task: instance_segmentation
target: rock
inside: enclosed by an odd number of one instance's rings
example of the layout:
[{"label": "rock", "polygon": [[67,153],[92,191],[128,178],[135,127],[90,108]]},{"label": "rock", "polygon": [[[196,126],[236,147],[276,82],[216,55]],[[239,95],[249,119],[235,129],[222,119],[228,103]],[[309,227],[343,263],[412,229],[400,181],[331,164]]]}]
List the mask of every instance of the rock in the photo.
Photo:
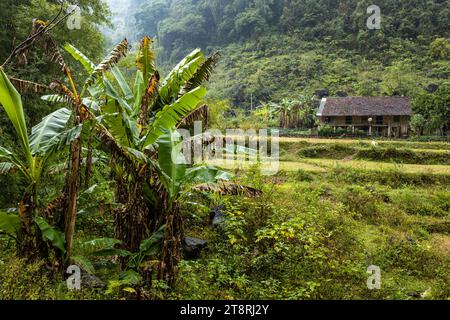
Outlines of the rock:
[{"label": "rock", "polygon": [[436,92],[439,88],[439,85],[435,84],[429,84],[426,89],[427,92],[431,94],[432,93]]},{"label": "rock", "polygon": [[99,278],[94,275],[88,273],[83,270],[82,269],[81,276],[81,286],[82,288],[99,289],[106,289],[107,286],[105,282],[104,282]]},{"label": "rock", "polygon": [[218,206],[213,209],[212,208],[211,215],[212,225],[214,226],[218,226],[224,223],[226,219],[226,217],[224,213],[223,214],[224,207],[222,206]]},{"label": "rock", "polygon": [[428,288],[427,290],[422,293],[417,291],[415,291],[407,293],[408,296],[419,299],[420,298],[424,299],[428,298],[431,294],[431,288]]},{"label": "rock", "polygon": [[200,255],[201,251],[207,247],[207,241],[201,239],[190,237],[185,237],[183,244],[183,249],[185,258],[189,260],[193,259],[197,259]]},{"label": "rock", "polygon": [[421,298],[421,296],[420,292],[410,292],[406,294],[408,295],[408,296],[416,298]]}]

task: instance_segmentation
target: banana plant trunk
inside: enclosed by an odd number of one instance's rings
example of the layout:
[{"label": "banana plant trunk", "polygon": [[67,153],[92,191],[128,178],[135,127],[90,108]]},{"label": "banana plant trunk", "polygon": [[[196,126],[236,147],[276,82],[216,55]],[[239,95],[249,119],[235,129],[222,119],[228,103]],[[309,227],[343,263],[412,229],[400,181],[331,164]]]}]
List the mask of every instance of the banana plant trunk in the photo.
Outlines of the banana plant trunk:
[{"label": "banana plant trunk", "polygon": [[[81,137],[79,137],[71,143],[70,168],[68,179],[66,179],[66,192],[67,206],[65,210],[64,219],[65,241],[66,239],[66,253],[69,258],[72,249],[77,211],[77,199],[81,181],[81,148],[82,144]],[[81,118],[77,113],[76,121],[76,125],[81,124]]]},{"label": "banana plant trunk", "polygon": [[90,187],[90,178],[92,173],[93,157],[93,142],[92,131],[90,132],[88,143],[88,151],[86,159],[85,172],[84,188],[87,189]]},{"label": "banana plant trunk", "polygon": [[16,248],[18,256],[29,261],[40,260],[47,260],[49,255],[48,246],[45,240],[43,239],[41,231],[34,226],[33,216],[35,213],[36,194],[35,185],[32,188],[33,197],[29,193],[25,193],[19,205],[19,216],[21,220],[21,226],[17,235]]},{"label": "banana plant trunk", "polygon": [[149,229],[150,215],[149,207],[144,198],[140,178],[134,175],[133,178],[120,176],[116,178],[116,197],[119,203],[123,203],[124,206],[116,209],[114,213],[115,224],[114,225],[115,237],[123,242],[123,248],[132,252],[137,252],[139,249],[141,241],[145,239],[147,229]]},{"label": "banana plant trunk", "polygon": [[183,222],[179,206],[175,203],[171,210],[165,214],[164,220],[166,227],[166,231],[161,250],[160,265],[158,272],[158,279],[163,280],[172,288],[174,287],[177,277],[178,271],[178,265],[182,258],[182,247],[184,235]]}]

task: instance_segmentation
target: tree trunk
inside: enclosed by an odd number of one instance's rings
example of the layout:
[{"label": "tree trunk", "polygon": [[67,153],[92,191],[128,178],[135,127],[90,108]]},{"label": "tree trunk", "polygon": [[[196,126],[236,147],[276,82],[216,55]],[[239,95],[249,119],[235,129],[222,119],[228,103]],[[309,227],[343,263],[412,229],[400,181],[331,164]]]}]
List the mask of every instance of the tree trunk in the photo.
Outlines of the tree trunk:
[{"label": "tree trunk", "polygon": [[142,186],[147,178],[147,173],[143,171],[142,176],[135,174],[124,174],[120,177],[116,177],[116,201],[124,206],[114,211],[114,215],[115,223],[114,222],[115,237],[123,242],[123,248],[132,252],[138,252],[141,242],[148,236],[148,232],[153,230],[156,223],[154,215],[155,211],[145,198]]},{"label": "tree trunk", "polygon": [[[21,220],[21,226],[17,235],[16,244],[17,255],[20,257],[30,261],[36,260],[47,259],[49,254],[48,250],[48,246],[46,242],[42,237],[42,235],[39,229],[35,227],[33,219],[33,213],[35,209],[35,205],[32,197],[27,192],[22,199],[19,206],[19,216]],[[33,195],[34,199],[37,196]]]},{"label": "tree trunk", "polygon": [[183,223],[178,204],[173,204],[174,206],[171,211],[165,214],[165,220],[166,230],[161,250],[160,265],[158,272],[158,280],[164,280],[172,288],[175,284],[178,272],[178,265],[182,258],[182,243],[184,236]]},{"label": "tree trunk", "polygon": [[18,256],[24,258],[28,258],[32,255],[35,250],[33,230],[33,224],[32,217],[34,206],[30,195],[27,192],[23,197],[19,205],[19,216],[21,220],[21,226],[17,236],[17,252]]},{"label": "tree trunk", "polygon": [[[80,186],[80,182],[81,148],[81,136],[72,142],[71,147],[71,151],[70,170],[68,179],[66,179],[67,203],[67,207],[65,208],[64,221],[64,225],[66,245],[66,253],[69,257],[72,249],[76,218],[77,210],[77,199]],[[81,121],[79,116],[77,116],[76,125],[80,125]]]},{"label": "tree trunk", "polygon": [[85,178],[84,185],[85,189],[88,189],[90,185],[90,179],[92,172],[93,155],[92,136],[92,131],[91,131],[88,142],[88,151],[86,159]]}]

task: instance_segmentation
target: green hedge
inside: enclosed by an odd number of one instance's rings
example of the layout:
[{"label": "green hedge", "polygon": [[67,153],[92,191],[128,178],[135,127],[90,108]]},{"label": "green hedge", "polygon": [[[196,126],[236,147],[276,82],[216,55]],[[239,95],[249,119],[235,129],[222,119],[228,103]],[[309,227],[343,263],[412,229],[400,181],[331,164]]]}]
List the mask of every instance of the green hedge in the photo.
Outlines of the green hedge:
[{"label": "green hedge", "polygon": [[348,157],[352,157],[355,159],[375,161],[394,162],[409,164],[438,165],[450,165],[450,151],[444,150],[416,150],[408,148],[401,148],[389,147],[385,148],[381,147],[375,147],[363,148],[350,145],[340,144],[329,144],[331,145],[308,146],[300,148],[297,152],[297,156],[307,158],[323,158],[340,160]]}]

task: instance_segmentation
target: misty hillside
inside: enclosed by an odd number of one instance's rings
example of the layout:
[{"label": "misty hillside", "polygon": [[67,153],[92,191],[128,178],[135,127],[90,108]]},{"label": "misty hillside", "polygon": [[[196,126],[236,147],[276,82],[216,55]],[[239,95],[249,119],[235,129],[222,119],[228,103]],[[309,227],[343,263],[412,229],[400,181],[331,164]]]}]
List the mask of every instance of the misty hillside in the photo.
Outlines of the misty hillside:
[{"label": "misty hillside", "polygon": [[[450,5],[448,1],[436,0],[431,1],[411,0],[405,1],[387,0],[379,1],[382,18],[381,30],[368,30],[366,22],[370,15],[365,11],[372,2],[365,0],[351,0],[341,1],[317,0],[143,0],[128,1],[110,0],[115,12],[121,12],[120,18],[112,21],[119,26],[113,38],[116,42],[125,34],[134,34],[135,27],[139,36],[148,35],[157,39],[160,63],[172,65],[193,49],[199,47],[210,53],[218,50],[222,56],[218,71],[213,79],[211,96],[220,99],[231,99],[234,106],[249,107],[251,96],[257,103],[313,93],[320,89],[332,95],[416,95],[431,84],[439,86],[450,73],[448,61],[449,44],[444,41],[435,43],[433,53],[430,48],[435,39],[449,37],[449,30],[445,27],[450,19]],[[130,23],[135,18],[135,25]]]}]

